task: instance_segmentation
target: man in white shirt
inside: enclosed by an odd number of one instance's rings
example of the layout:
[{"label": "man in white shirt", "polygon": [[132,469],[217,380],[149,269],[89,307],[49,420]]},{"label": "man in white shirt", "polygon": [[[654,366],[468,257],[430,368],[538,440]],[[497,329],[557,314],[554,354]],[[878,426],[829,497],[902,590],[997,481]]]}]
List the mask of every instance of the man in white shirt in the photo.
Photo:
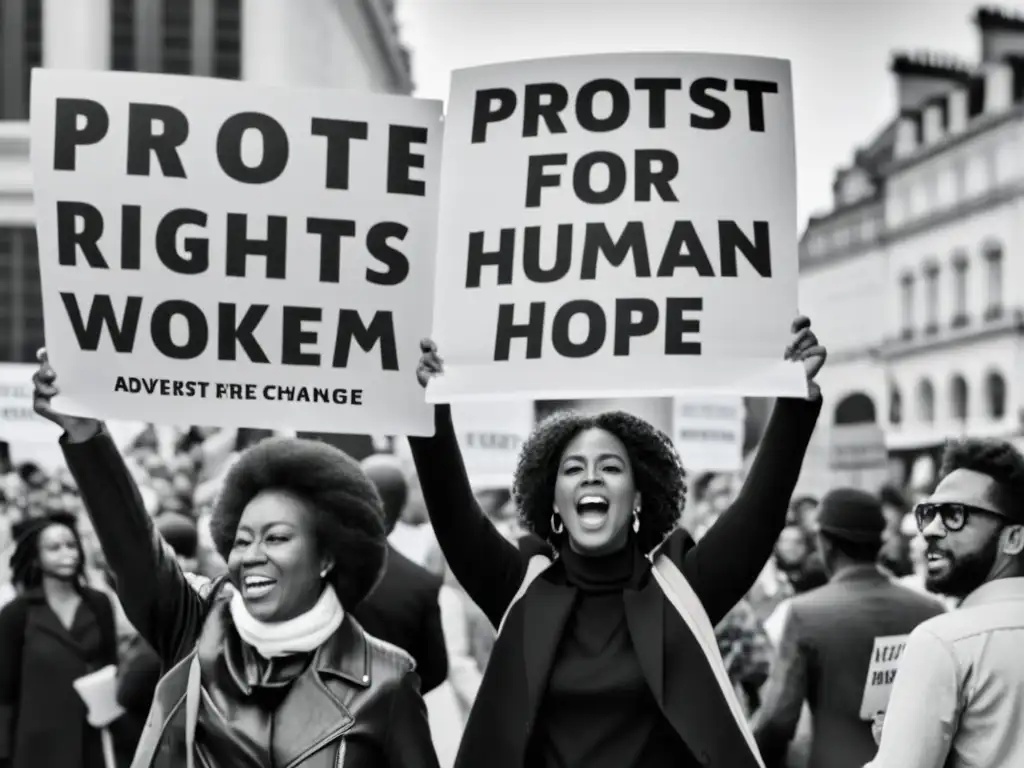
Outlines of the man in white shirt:
[{"label": "man in white shirt", "polygon": [[958,609],[920,624],[908,637],[885,716],[878,752],[869,768],[1019,768],[1024,765],[1024,601],[1024,458],[1011,444],[1001,441],[965,440],[949,444],[944,457],[941,481],[933,494],[915,508],[916,522],[927,543],[927,589],[964,600]]}]

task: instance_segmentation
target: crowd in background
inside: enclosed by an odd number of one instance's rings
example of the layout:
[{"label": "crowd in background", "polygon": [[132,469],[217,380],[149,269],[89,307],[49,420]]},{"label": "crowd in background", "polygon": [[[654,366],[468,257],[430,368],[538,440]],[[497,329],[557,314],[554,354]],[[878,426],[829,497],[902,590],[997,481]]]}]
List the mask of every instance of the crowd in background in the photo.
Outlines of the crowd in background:
[{"label": "crowd in background", "polygon": [[[220,479],[241,450],[270,433],[254,430],[185,429],[168,431],[150,426],[128,445],[125,455],[147,510],[186,571],[213,579],[225,572],[225,564],[216,553],[209,531],[209,516]],[[425,697],[441,764],[450,765],[496,635],[494,629],[453,578],[434,537],[411,464],[408,468],[409,490],[389,540],[394,549],[438,578],[438,604],[448,656],[447,679]],[[781,532],[773,556],[755,586],[716,628],[719,646],[734,685],[749,714],[759,709],[762,688],[768,679],[788,599],[826,584],[829,579],[815,545],[818,500],[809,496],[792,499],[787,527]],[[114,597],[115,588],[69,472],[64,467],[48,473],[33,463],[20,463],[0,477],[0,607],[16,595],[10,573],[10,554],[19,533],[32,518],[47,514],[74,515],[84,551],[86,580],[91,586]],[[119,664],[119,696],[126,713],[119,724],[124,764],[129,764],[132,745],[143,725],[161,669],[115,601]],[[887,525],[879,564],[892,578],[924,593],[924,552],[912,520],[910,503],[901,490],[889,486],[879,490]],[[681,522],[698,540],[730,503],[743,478],[735,475],[703,475],[691,481],[689,500]],[[477,499],[492,521],[512,542],[529,535],[520,527],[508,489],[481,489]],[[802,743],[806,746],[808,722],[806,712],[792,750],[798,761]],[[73,717],[78,713],[52,711],[52,718]]]}]

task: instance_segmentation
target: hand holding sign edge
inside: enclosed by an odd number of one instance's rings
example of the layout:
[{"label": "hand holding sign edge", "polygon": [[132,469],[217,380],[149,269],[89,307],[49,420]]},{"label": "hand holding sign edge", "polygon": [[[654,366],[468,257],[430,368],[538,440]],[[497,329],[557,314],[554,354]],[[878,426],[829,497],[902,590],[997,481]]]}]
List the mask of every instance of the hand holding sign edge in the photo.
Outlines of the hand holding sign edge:
[{"label": "hand holding sign edge", "polygon": [[95,419],[71,416],[54,409],[51,403],[52,399],[59,394],[59,389],[56,385],[57,376],[48,359],[46,348],[39,348],[36,355],[40,365],[33,375],[33,409],[40,416],[50,421],[63,429],[70,442],[75,443],[85,442],[94,437],[103,429],[103,423]]},{"label": "hand holding sign edge", "polygon": [[810,318],[801,315],[794,319],[791,328],[793,339],[786,348],[784,354],[784,359],[803,362],[808,384],[809,399],[815,400],[821,398],[821,389],[815,380],[827,358],[827,349],[819,341],[811,326]]}]

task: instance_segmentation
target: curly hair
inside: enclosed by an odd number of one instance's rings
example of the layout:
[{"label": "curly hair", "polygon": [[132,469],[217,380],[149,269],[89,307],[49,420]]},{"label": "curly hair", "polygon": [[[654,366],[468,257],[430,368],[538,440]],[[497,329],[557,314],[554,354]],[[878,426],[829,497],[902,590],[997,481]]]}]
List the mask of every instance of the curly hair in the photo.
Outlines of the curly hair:
[{"label": "curly hair", "polygon": [[75,516],[67,513],[50,513],[44,516],[30,519],[18,524],[15,530],[15,548],[10,557],[11,582],[21,590],[32,589],[41,586],[43,575],[40,565],[39,550],[39,541],[44,531],[55,525],[63,526],[71,531],[78,551],[79,558],[74,583],[79,586],[84,585],[85,571],[85,554],[83,544],[78,530]]},{"label": "curly hair", "polygon": [[1005,441],[993,439],[963,439],[946,442],[940,472],[941,479],[958,469],[967,469],[986,475],[995,481],[993,501],[1000,510],[1019,523],[1024,524],[1024,456],[1011,444]]},{"label": "curly hair", "polygon": [[554,501],[554,491],[561,455],[570,441],[578,434],[592,428],[602,429],[616,436],[625,446],[636,486],[643,500],[637,541],[643,552],[652,551],[678,524],[685,504],[687,491],[685,471],[670,438],[647,422],[633,415],[620,411],[589,415],[569,411],[555,412],[539,424],[522,447],[513,481],[513,495],[523,525],[530,531],[554,545],[560,544],[559,536],[552,531],[550,522]]},{"label": "curly hair", "polygon": [[387,544],[381,500],[376,489],[353,458],[334,447],[320,441],[282,437],[271,437],[247,448],[227,473],[211,518],[211,535],[219,553],[226,561],[232,549],[236,532],[244,509],[253,498],[263,491],[276,490],[288,492],[305,502],[315,515],[315,535],[320,552],[333,556],[335,564],[329,576],[343,607],[351,611],[373,590],[382,575],[386,561]]}]

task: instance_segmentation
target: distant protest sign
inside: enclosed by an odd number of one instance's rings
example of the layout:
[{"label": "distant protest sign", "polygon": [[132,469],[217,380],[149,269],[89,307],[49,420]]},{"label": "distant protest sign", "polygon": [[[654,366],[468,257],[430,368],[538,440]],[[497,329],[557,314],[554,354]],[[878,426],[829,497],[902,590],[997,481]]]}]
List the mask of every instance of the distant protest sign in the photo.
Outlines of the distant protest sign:
[{"label": "distant protest sign", "polygon": [[703,395],[705,396],[678,397],[673,399],[673,442],[687,472],[739,472],[743,466],[743,447],[745,431],[745,407],[742,397]]},{"label": "distant protest sign", "polygon": [[33,409],[33,389],[32,378],[37,366],[26,364],[0,363],[0,442],[14,443],[28,443],[55,442],[62,432],[56,425],[37,415]]},{"label": "distant protest sign", "polygon": [[415,378],[419,342],[430,322],[441,138],[441,102],[346,91],[266,87],[218,80],[125,73],[60,72],[43,69],[34,71],[32,93],[32,153],[47,345],[62,388],[61,407],[75,414],[184,424],[361,433],[433,434],[432,413]]},{"label": "distant protest sign", "polygon": [[510,488],[522,445],[530,435],[534,425],[534,403],[529,400],[495,403],[457,403],[452,408],[452,417],[461,451],[472,486],[477,489]]},{"label": "distant protest sign", "polygon": [[756,395],[807,395],[803,367],[782,359],[797,311],[797,270],[794,133],[789,62],[775,59],[701,54],[628,54],[527,61],[454,71],[445,123],[433,333],[445,362],[445,375],[431,381],[427,399],[435,402],[527,396],[537,398],[672,396],[687,391]]},{"label": "distant protest sign", "polygon": [[894,682],[899,662],[906,644],[908,635],[888,636],[875,638],[860,710],[860,719],[871,720],[877,713],[886,711]]}]

